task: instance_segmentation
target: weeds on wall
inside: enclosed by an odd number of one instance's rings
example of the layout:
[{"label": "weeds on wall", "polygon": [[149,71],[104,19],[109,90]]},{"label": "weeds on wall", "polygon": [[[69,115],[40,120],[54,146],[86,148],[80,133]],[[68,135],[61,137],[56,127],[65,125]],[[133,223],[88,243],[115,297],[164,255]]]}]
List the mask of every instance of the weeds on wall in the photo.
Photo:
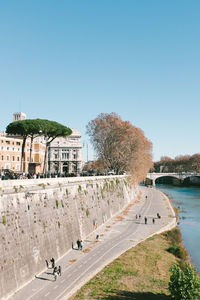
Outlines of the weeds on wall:
[{"label": "weeds on wall", "polygon": [[44,183],[41,183],[37,185],[41,187],[42,187],[44,190],[46,185]]},{"label": "weeds on wall", "polygon": [[2,220],[3,225],[6,225],[6,217],[4,216],[3,215]]},{"label": "weeds on wall", "polygon": [[86,216],[88,217],[90,214],[88,207],[86,210]]},{"label": "weeds on wall", "polygon": [[59,203],[57,199],[56,201],[56,206],[58,210]]},{"label": "weeds on wall", "polygon": [[79,184],[78,189],[78,193],[81,193],[82,189],[82,188]]}]

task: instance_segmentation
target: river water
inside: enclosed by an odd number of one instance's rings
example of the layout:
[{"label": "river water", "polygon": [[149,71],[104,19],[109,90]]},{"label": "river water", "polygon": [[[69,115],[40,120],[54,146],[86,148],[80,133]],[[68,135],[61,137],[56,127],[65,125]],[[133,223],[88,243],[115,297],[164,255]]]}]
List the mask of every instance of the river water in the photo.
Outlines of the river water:
[{"label": "river water", "polygon": [[173,200],[173,204],[175,207],[180,209],[179,218],[179,227],[181,231],[184,245],[191,257],[191,260],[200,274],[200,187],[178,187],[170,185],[165,185],[157,184],[156,187],[166,194],[170,198]]}]

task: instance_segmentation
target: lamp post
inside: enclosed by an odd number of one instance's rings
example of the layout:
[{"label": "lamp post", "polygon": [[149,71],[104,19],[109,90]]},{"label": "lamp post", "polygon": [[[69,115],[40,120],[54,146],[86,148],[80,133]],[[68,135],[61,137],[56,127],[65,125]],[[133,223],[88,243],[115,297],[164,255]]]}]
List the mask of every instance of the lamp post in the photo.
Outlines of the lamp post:
[{"label": "lamp post", "polygon": [[83,142],[83,147],[87,146],[86,147],[86,152],[87,162],[88,164],[88,142],[84,141],[86,142]]}]

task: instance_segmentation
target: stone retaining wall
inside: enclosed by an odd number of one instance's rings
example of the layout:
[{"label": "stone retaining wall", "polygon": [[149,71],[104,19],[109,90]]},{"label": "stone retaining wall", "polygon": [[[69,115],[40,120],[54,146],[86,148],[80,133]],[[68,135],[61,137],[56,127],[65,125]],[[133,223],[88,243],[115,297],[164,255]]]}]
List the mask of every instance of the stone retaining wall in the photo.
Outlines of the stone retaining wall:
[{"label": "stone retaining wall", "polygon": [[107,220],[120,211],[131,201],[137,198],[138,188],[131,188],[130,184],[125,176],[112,176],[104,177],[53,178],[47,179],[15,180],[5,181],[0,181],[0,299],[4,299],[32,279],[37,274],[41,272],[45,267],[45,259],[49,259],[53,257],[57,259],[66,253],[76,241],[79,238],[83,239],[90,233]]}]

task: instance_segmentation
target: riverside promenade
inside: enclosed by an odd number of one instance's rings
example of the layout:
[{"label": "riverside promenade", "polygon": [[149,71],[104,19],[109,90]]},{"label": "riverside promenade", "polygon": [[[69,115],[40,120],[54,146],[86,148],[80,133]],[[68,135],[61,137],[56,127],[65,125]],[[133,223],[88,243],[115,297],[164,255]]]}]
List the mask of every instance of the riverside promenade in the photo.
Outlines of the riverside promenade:
[{"label": "riverside promenade", "polygon": [[[46,269],[42,274],[36,274],[36,278],[20,290],[7,299],[18,300],[66,300],[105,266],[126,251],[135,246],[142,241],[155,234],[169,230],[176,226],[176,221],[175,214],[167,197],[159,191],[153,188],[141,187],[142,195],[141,199],[133,204],[131,202],[128,207],[117,216],[114,217],[100,227],[83,241],[83,250],[77,250],[77,245],[74,245],[74,249],[69,251],[60,259],[56,262],[56,266],[61,266],[62,270],[61,276],[57,276],[57,281],[52,274],[52,269]],[[147,223],[146,225],[144,219],[147,216]],[[157,219],[157,213],[162,217]],[[99,239],[95,240],[98,233]],[[156,220],[153,225],[153,218]]]}]

